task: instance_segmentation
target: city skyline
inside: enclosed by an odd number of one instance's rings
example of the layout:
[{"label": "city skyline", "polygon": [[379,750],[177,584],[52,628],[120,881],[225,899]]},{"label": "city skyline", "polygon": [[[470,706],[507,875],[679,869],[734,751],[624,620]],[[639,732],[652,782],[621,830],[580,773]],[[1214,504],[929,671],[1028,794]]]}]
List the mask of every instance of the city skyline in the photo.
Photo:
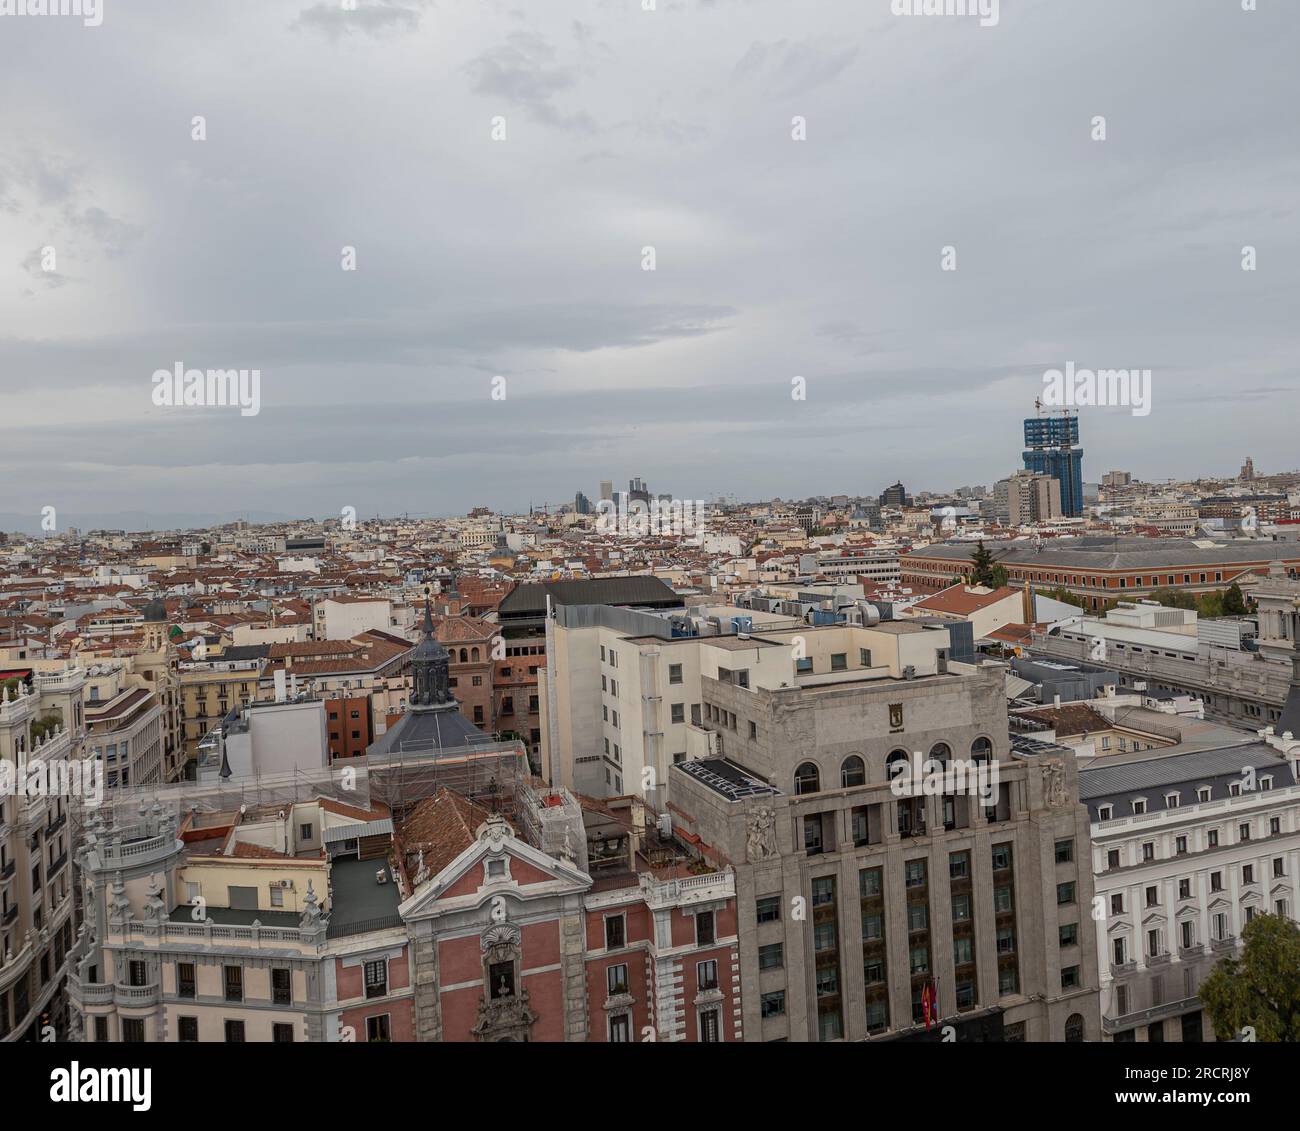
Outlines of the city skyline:
[{"label": "city skyline", "polygon": [[[0,42],[4,74],[44,90],[37,108],[3,126],[0,165],[0,458],[10,514],[222,513],[452,512],[565,500],[621,463],[683,495],[794,496],[874,489],[917,467],[933,485],[994,481],[1020,466],[1018,429],[1051,370],[1138,366],[1153,373],[1149,416],[1120,407],[1082,409],[1087,479],[1121,466],[1146,479],[1231,473],[1249,453],[1265,468],[1287,465],[1300,392],[1288,298],[1297,288],[1292,155],[1278,144],[1294,94],[1282,25],[1295,14],[1204,2],[1180,6],[1178,58],[1166,53],[1170,19],[1159,8],[1108,2],[1072,10],[1025,2],[998,21],[898,19],[887,3],[798,14],[773,2],[613,7],[589,1],[559,12],[519,11],[506,2],[450,12],[416,0],[345,10],[299,0],[243,9],[237,22],[144,1],[107,9],[101,27],[37,20]],[[150,375],[177,365],[259,370],[260,412],[154,403]],[[920,63],[958,78],[968,115],[954,114],[949,85],[917,82]],[[114,75],[89,105],[72,80]],[[1060,65],[1105,54],[1105,75]],[[240,51],[240,83],[229,85],[223,60]],[[275,96],[288,75],[297,97]]]}]

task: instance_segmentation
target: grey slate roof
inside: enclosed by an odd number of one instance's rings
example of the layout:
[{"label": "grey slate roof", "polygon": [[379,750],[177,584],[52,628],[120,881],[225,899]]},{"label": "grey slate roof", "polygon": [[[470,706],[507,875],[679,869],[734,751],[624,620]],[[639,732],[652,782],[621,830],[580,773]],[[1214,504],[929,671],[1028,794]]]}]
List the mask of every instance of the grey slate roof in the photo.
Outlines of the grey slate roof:
[{"label": "grey slate roof", "polygon": [[657,607],[676,607],[681,605],[681,600],[670,586],[660,579],[649,576],[630,576],[520,585],[510,592],[498,606],[498,616],[502,618],[544,615],[548,593],[555,605],[637,605]]},{"label": "grey slate roof", "polygon": [[1295,784],[1291,766],[1276,750],[1261,741],[1219,749],[1195,751],[1109,765],[1104,762],[1079,771],[1080,800],[1086,804],[1093,820],[1097,820],[1098,803],[1109,803],[1116,806],[1115,817],[1128,816],[1131,810],[1128,802],[1137,797],[1147,797],[1147,812],[1156,812],[1166,807],[1165,795],[1178,793],[1180,807],[1197,804],[1197,787],[1209,785],[1212,800],[1228,798],[1230,783],[1241,782],[1244,767],[1253,767],[1259,776],[1272,775],[1275,789]]},{"label": "grey slate roof", "polygon": [[403,750],[412,751],[449,749],[449,753],[463,749],[467,742],[488,742],[489,737],[461,714],[457,708],[429,711],[408,710],[401,719],[367,748],[367,755],[397,753]]}]

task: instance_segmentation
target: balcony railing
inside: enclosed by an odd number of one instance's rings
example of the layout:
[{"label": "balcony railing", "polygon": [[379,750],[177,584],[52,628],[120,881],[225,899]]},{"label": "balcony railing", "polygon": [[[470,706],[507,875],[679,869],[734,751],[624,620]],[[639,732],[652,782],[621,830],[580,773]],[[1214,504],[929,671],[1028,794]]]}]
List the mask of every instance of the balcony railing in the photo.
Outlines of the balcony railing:
[{"label": "balcony railing", "polygon": [[117,1005],[132,1008],[147,1008],[158,1004],[161,998],[161,989],[160,984],[155,983],[144,986],[124,986],[116,983],[112,988]]},{"label": "balcony railing", "polygon": [[1176,1001],[1153,1006],[1141,1011],[1116,1017],[1102,1016],[1102,1025],[1105,1032],[1110,1033],[1138,1026],[1181,1014],[1200,1007],[1199,997],[1191,997]]},{"label": "balcony railing", "polygon": [[74,1005],[81,1007],[111,1005],[114,1001],[116,987],[110,983],[91,983],[83,982],[73,977],[68,978],[68,994]]}]

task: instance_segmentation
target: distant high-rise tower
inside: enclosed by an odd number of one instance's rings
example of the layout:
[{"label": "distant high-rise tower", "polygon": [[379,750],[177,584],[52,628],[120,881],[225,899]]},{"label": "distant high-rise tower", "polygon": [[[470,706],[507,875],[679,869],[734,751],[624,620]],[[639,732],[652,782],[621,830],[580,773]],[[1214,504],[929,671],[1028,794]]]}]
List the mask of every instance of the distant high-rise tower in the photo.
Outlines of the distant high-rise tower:
[{"label": "distant high-rise tower", "polygon": [[1248,457],[1240,472],[1239,479],[1246,481],[1252,481],[1255,477],[1255,472],[1252,457]]},{"label": "distant high-rise tower", "polygon": [[1024,419],[1025,450],[1023,454],[1025,469],[1049,476],[1060,482],[1061,514],[1067,517],[1080,517],[1083,513],[1082,450],[1079,446],[1079,423],[1077,415],[1060,414]]},{"label": "distant high-rise tower", "polygon": [[591,507],[590,500],[583,492],[579,491],[575,494],[574,509],[575,514],[586,515],[591,513]]},{"label": "distant high-rise tower", "polygon": [[911,501],[901,481],[889,487],[880,495],[879,502],[881,506],[894,507],[904,507],[910,505]]},{"label": "distant high-rise tower", "polygon": [[613,501],[613,481],[604,480],[600,482],[600,501]]}]

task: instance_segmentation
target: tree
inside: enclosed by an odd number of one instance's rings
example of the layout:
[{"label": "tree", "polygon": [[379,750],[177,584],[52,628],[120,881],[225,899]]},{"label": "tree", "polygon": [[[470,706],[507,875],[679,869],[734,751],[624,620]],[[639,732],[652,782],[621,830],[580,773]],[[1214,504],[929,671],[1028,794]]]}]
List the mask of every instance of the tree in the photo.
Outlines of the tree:
[{"label": "tree", "polygon": [[1000,564],[996,564],[992,567],[991,576],[990,587],[997,589],[1007,586],[1009,580],[1009,576],[1005,567]]},{"label": "tree", "polygon": [[1177,591],[1165,588],[1156,590],[1151,593],[1150,598],[1163,606],[1191,610],[1197,610],[1198,606],[1195,598],[1190,594],[1182,590]]},{"label": "tree", "polygon": [[1219,1039],[1231,1039],[1251,1027],[1257,1041],[1300,1043],[1300,928],[1283,917],[1262,914],[1255,917],[1242,930],[1244,949],[1240,959],[1228,958],[1219,962],[1199,990],[1199,995]]},{"label": "tree", "polygon": [[62,713],[55,708],[44,713],[37,719],[32,722],[30,728],[30,736],[33,743],[46,738],[62,724]]},{"label": "tree", "polygon": [[1224,616],[1241,616],[1246,614],[1248,610],[1240,586],[1234,581],[1223,596],[1222,610]]},{"label": "tree", "polygon": [[991,553],[981,539],[971,557],[970,585],[996,588],[994,580],[994,561]]},{"label": "tree", "polygon": [[1223,604],[1223,594],[1215,592],[1200,595],[1196,601],[1196,608],[1198,615],[1201,619],[1215,619],[1224,615]]}]

